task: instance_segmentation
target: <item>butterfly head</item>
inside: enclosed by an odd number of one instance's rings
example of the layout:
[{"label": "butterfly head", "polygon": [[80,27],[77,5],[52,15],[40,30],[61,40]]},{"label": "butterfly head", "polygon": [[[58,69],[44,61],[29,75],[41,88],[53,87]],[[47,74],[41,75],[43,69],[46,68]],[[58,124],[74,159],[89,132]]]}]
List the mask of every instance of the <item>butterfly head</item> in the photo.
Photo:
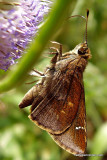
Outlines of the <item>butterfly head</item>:
[{"label": "butterfly head", "polygon": [[86,59],[90,59],[91,57],[90,49],[89,49],[87,44],[86,41],[83,43],[81,43],[74,48],[74,53]]}]

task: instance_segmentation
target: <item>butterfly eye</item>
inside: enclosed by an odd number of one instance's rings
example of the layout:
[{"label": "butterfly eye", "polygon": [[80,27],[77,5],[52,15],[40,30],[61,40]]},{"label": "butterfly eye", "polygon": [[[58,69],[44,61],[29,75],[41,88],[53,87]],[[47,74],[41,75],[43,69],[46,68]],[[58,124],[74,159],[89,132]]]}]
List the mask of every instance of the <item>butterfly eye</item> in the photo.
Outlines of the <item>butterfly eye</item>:
[{"label": "butterfly eye", "polygon": [[78,54],[80,55],[84,55],[85,54],[84,50],[78,50]]},{"label": "butterfly eye", "polygon": [[80,48],[78,51],[79,56],[80,55],[82,55],[86,54],[86,52],[88,48]]}]

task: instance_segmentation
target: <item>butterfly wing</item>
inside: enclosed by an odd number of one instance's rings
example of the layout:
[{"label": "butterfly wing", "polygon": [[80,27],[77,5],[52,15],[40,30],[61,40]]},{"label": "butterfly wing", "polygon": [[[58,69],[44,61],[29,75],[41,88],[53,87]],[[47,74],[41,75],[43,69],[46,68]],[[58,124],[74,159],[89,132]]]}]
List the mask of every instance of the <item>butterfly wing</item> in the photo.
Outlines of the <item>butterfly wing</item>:
[{"label": "butterfly wing", "polygon": [[87,142],[86,127],[86,119],[85,104],[84,91],[81,92],[81,97],[79,103],[79,109],[77,115],[75,119],[72,123],[70,127],[65,131],[63,133],[54,135],[50,133],[50,134],[57,144],[63,148],[64,149],[71,153],[76,154],[84,154],[84,153],[86,149]]},{"label": "butterfly wing", "polygon": [[[81,95],[81,94],[83,87],[83,86],[80,79],[79,81],[76,71],[75,73],[75,68],[72,68],[75,66],[73,61],[73,63],[69,63],[68,68],[68,70],[67,68],[65,73],[65,71],[58,76],[57,75],[58,79],[57,78],[55,79],[55,75],[54,74],[54,78],[51,83],[56,82],[52,88],[54,88],[52,91],[50,86],[50,88],[48,88],[48,92],[47,94],[39,104],[37,107],[35,104],[35,101],[32,105],[33,109],[35,105],[35,108],[29,117],[32,120],[41,128],[53,134],[59,134],[63,132],[68,128],[69,128],[71,124],[76,117],[78,111]],[[82,73],[78,74],[81,75]]]}]

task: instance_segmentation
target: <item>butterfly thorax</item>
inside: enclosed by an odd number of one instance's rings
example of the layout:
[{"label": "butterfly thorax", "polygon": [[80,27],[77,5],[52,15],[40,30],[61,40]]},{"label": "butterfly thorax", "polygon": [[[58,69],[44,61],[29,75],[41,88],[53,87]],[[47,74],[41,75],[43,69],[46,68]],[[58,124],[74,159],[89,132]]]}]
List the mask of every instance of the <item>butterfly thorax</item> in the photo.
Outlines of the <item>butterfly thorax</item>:
[{"label": "butterfly thorax", "polygon": [[86,42],[83,43],[81,43],[75,47],[72,51],[67,52],[63,54],[62,55],[60,58],[61,59],[58,59],[54,67],[52,66],[54,65],[50,66],[47,70],[46,68],[46,72],[45,72],[47,76],[51,78],[52,77],[56,78],[55,77],[55,75],[58,76],[58,74],[67,72],[68,70],[69,74],[73,74],[74,72],[78,72],[83,73],[84,69],[85,69],[88,62],[88,58],[89,59],[91,58],[90,49],[88,47]]}]

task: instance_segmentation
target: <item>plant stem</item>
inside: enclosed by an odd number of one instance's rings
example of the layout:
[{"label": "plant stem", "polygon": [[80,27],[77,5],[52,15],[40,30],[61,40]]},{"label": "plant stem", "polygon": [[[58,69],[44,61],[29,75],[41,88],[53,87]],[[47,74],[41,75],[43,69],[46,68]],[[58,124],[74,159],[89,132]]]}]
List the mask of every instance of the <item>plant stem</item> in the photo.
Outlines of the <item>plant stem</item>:
[{"label": "plant stem", "polygon": [[65,17],[67,12],[70,7],[71,3],[72,5],[72,0],[57,0],[52,10],[48,19],[41,28],[38,34],[38,36],[36,36],[34,43],[31,44],[27,52],[21,59],[21,60],[16,67],[14,71],[9,71],[9,73],[7,77],[2,81],[1,80],[0,87],[0,91],[1,93],[9,90],[17,86],[23,82],[26,77],[27,73],[33,66],[38,60],[41,55],[42,52],[46,45],[52,37],[60,27],[65,20]]}]

